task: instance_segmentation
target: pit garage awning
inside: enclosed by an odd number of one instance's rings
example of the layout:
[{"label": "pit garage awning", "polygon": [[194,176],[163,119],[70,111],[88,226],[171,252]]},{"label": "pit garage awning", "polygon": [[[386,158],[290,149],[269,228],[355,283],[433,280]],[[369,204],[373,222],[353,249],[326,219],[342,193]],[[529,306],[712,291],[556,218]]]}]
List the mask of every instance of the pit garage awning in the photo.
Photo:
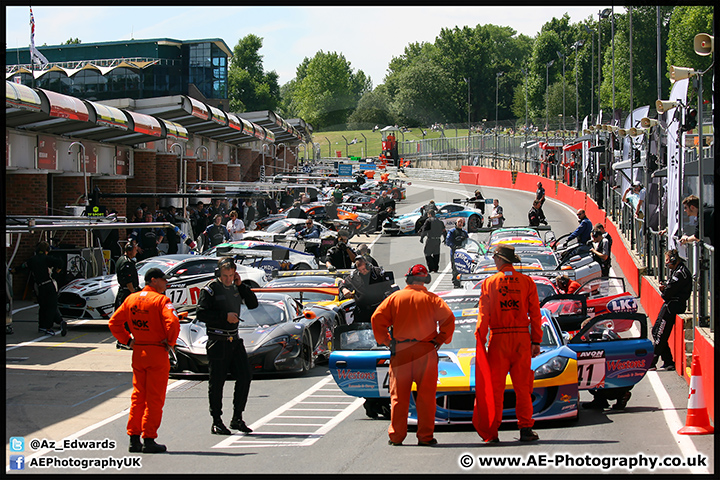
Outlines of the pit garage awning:
[{"label": "pit garage awning", "polygon": [[539,147],[540,148],[544,150],[549,150],[560,149],[564,146],[562,142],[547,142],[541,141],[537,143]]},{"label": "pit garage awning", "polygon": [[143,99],[138,99],[131,102],[130,108],[135,111],[149,115],[181,125],[189,134],[198,134],[213,139],[235,144],[255,141],[254,126],[250,124],[251,129],[244,125],[238,128],[243,123],[231,118],[229,114],[215,107],[206,104],[194,98],[182,95],[162,97]]},{"label": "pit garage awning", "polygon": [[272,133],[273,141],[277,143],[297,143],[302,141],[302,135],[293,127],[289,123],[273,112],[269,110],[263,110],[265,111],[245,112],[238,114],[238,116],[263,127]]},{"label": "pit garage awning", "polygon": [[36,89],[6,81],[6,125],[10,127],[57,135],[129,145],[133,145],[163,138],[165,134],[158,120],[145,115],[134,117],[128,112],[118,108],[41,89]]},{"label": "pit garage awning", "polygon": [[306,123],[302,118],[296,118],[287,120],[288,124],[294,128],[299,134],[304,142],[310,142],[313,131],[312,125]]},{"label": "pit garage awning", "polygon": [[582,146],[582,142],[577,142],[579,143],[572,144],[568,144],[563,146],[562,149],[564,152],[581,150]]}]

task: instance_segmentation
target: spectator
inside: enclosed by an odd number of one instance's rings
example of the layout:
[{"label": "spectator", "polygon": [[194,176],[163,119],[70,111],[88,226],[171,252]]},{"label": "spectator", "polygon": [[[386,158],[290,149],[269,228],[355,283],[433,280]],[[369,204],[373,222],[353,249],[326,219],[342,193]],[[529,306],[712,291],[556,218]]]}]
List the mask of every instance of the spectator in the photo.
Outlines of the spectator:
[{"label": "spectator", "polygon": [[347,269],[351,268],[355,260],[356,254],[352,248],[348,246],[349,235],[349,231],[345,229],[338,230],[337,244],[330,248],[327,253],[325,263],[328,270],[333,271],[337,269]]},{"label": "spectator", "polygon": [[386,292],[389,292],[390,286],[382,269],[378,267],[370,265],[365,257],[361,255],[357,255],[354,262],[355,268],[339,285],[339,289],[342,294],[343,298],[355,298],[354,322],[363,323],[370,323],[373,314],[378,306],[386,298]]},{"label": "spectator", "polygon": [[424,254],[428,266],[429,272],[439,272],[440,247],[445,234],[445,227],[443,222],[436,218],[436,209],[428,210],[428,216],[420,230],[420,244],[427,236],[428,240],[424,248]]},{"label": "spectator", "polygon": [[566,244],[575,238],[578,238],[579,245],[586,245],[590,239],[592,230],[592,223],[587,217],[584,209],[578,209],[576,213],[578,218],[579,226],[572,232],[571,232],[566,241]]},{"label": "spectator", "polygon": [[[159,255],[158,246],[162,241],[165,234],[163,229],[151,227],[134,229],[131,235],[131,239],[136,241],[139,246],[139,253],[137,257],[139,261]],[[147,212],[145,215],[145,223],[151,223],[154,221],[151,213]]]},{"label": "spectator", "polygon": [[367,244],[360,244],[357,248],[357,254],[362,255],[366,259],[368,263],[375,267],[379,267],[379,265],[375,259],[371,255],[370,249]]},{"label": "spectator", "polygon": [[459,273],[456,267],[455,260],[455,251],[463,247],[466,241],[469,237],[468,233],[463,228],[465,224],[464,220],[461,218],[456,221],[456,227],[448,231],[445,240],[446,245],[450,247],[451,251],[450,255],[450,259],[452,270],[452,280],[454,288],[460,288],[461,284],[458,278]]},{"label": "spectator", "polygon": [[226,227],[230,235],[230,241],[238,241],[243,239],[243,235],[246,230],[244,222],[238,218],[238,213],[235,209],[230,212],[230,219],[227,223]]},{"label": "spectator", "polygon": [[[305,227],[301,230],[296,233],[296,238],[305,240],[309,239],[320,239],[320,230],[318,226],[314,224],[313,220],[311,218],[307,218],[305,223]],[[305,252],[312,253],[315,257],[319,257],[319,251],[320,245],[315,243],[305,243]]]},{"label": "spectator", "polygon": [[627,188],[622,197],[622,202],[629,202],[628,194],[631,192],[637,196],[637,203],[634,210],[635,217],[642,219],[644,218],[644,206],[646,191],[641,182],[635,181],[632,186]]}]

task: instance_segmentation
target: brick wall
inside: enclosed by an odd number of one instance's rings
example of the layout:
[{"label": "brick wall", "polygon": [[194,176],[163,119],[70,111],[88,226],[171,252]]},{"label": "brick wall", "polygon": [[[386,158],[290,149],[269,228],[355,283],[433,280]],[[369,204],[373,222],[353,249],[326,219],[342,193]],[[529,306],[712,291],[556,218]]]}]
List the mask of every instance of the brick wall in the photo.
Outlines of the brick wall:
[{"label": "brick wall", "polygon": [[211,165],[212,171],[212,175],[211,173],[212,180],[217,181],[228,181],[228,164],[220,164],[212,163]]},{"label": "brick wall", "polygon": [[174,154],[167,155],[158,153],[156,156],[156,192],[161,193],[174,193],[178,191],[179,182],[178,171],[179,157]]},{"label": "brick wall", "polygon": [[134,155],[134,177],[127,180],[127,189],[128,193],[138,193],[149,192],[153,193],[157,192],[156,187],[156,152],[136,151]]},{"label": "brick wall", "polygon": [[[84,176],[60,176],[56,175],[52,177],[52,187],[53,197],[52,199],[53,211],[55,215],[72,215],[64,207],[68,205],[85,205],[82,201],[78,204],[78,197],[85,194]],[[66,230],[56,232],[55,235],[62,238],[61,243],[70,244],[80,248],[85,247],[87,242],[85,231],[81,230]],[[92,192],[90,183],[88,182],[87,192],[90,196]]]},{"label": "brick wall", "polygon": [[228,181],[241,181],[242,167],[241,165],[236,165],[230,164],[232,165],[228,165],[227,174],[228,178]]},{"label": "brick wall", "polygon": [[[5,181],[6,211],[7,215],[46,215],[47,184],[48,174],[11,174],[7,173]],[[41,233],[11,234],[10,247],[5,249],[6,261],[10,261],[11,257],[16,253],[9,267],[16,268],[33,255],[35,246],[41,239]],[[13,298],[21,298],[28,280],[29,274],[13,274]],[[48,238],[45,234],[44,238]]]}]

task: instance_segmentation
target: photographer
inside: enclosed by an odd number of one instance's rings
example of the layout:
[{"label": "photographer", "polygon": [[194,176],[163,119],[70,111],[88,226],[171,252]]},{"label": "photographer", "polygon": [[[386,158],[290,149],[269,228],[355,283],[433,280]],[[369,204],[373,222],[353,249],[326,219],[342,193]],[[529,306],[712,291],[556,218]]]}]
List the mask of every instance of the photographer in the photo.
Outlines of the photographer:
[{"label": "photographer", "polygon": [[378,267],[370,265],[365,257],[358,255],[355,259],[355,270],[339,284],[339,289],[342,294],[343,298],[355,298],[354,322],[370,323],[372,315],[377,307],[385,298],[390,289],[390,284],[386,279],[384,271]]},{"label": "photographer", "polygon": [[338,243],[329,249],[327,253],[325,262],[328,269],[332,271],[338,269],[347,269],[351,268],[356,257],[355,251],[347,245],[349,237],[349,231],[345,229],[341,229],[338,233]]}]

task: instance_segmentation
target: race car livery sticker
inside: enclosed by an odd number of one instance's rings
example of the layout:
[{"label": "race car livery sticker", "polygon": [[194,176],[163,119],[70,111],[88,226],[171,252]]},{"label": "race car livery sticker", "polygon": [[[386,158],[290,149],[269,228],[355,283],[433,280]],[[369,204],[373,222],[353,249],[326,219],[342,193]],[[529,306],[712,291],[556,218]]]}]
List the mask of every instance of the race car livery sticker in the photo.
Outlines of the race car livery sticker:
[{"label": "race car livery sticker", "polygon": [[619,298],[611,301],[607,303],[607,308],[609,312],[613,312],[632,313],[637,312],[637,304],[634,298],[630,297],[628,298]]},{"label": "race car livery sticker", "polygon": [[376,374],[378,390],[379,397],[390,397],[389,373],[389,369],[390,359],[378,359],[376,363]]},{"label": "race car livery sticker", "polygon": [[604,350],[592,350],[594,351],[577,352],[577,359],[578,379],[579,389],[590,389],[598,387],[604,383],[606,373],[605,369],[606,362]]}]

